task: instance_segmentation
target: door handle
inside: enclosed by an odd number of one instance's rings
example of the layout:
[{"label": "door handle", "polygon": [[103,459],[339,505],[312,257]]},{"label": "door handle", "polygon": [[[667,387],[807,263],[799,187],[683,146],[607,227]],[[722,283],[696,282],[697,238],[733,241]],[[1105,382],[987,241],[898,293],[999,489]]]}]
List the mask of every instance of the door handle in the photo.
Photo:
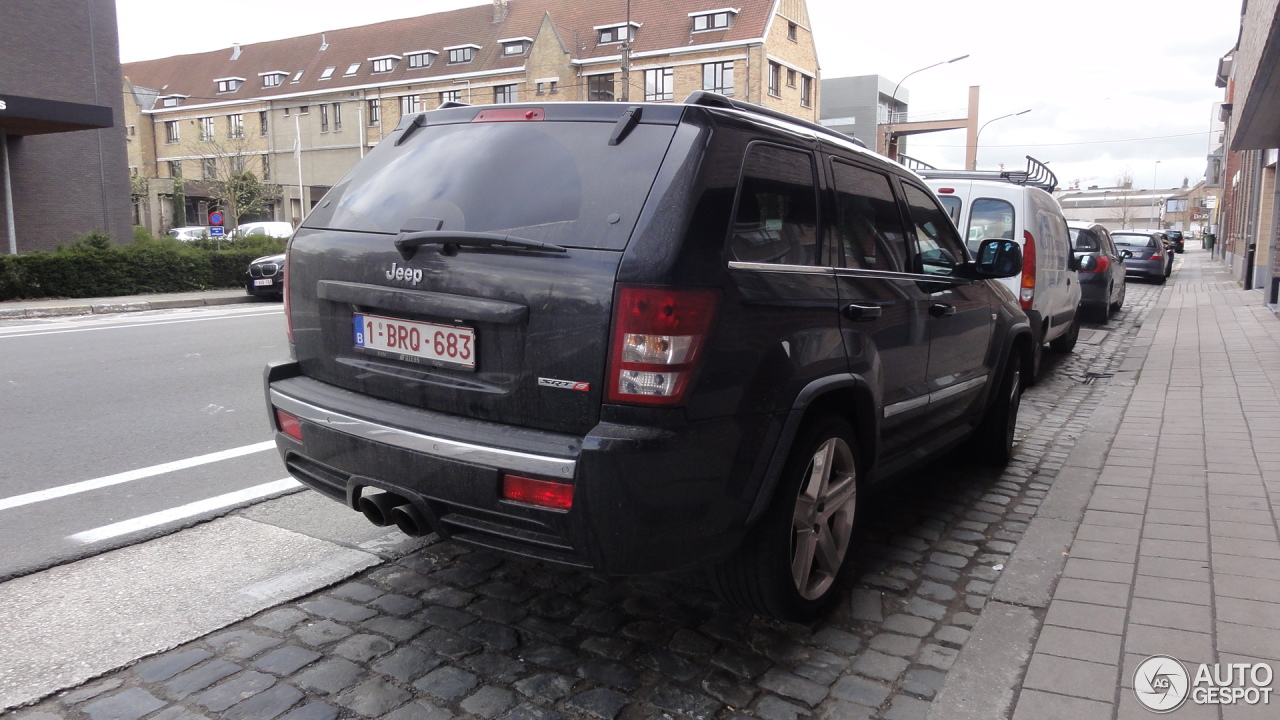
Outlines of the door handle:
[{"label": "door handle", "polygon": [[956,309],[953,305],[944,303],[935,303],[929,307],[929,314],[936,318],[944,318],[953,316],[956,312]]},{"label": "door handle", "polygon": [[846,319],[856,322],[864,322],[879,319],[882,313],[881,307],[874,305],[866,305],[850,304],[843,307],[841,313]]}]

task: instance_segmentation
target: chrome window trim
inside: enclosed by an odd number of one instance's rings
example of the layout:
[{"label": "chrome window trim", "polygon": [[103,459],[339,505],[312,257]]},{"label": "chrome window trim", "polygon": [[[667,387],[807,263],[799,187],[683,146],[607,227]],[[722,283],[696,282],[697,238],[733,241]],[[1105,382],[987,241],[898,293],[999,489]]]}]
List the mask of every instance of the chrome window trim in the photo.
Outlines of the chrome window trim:
[{"label": "chrome window trim", "polygon": [[291,397],[273,389],[269,392],[273,406],[304,420],[343,433],[406,450],[440,458],[548,477],[573,478],[576,470],[576,460],[538,455],[482,446],[426,435],[363,420],[340,413],[327,410]]},{"label": "chrome window trim", "polygon": [[834,273],[834,268],[827,266],[794,265],[769,263],[758,263],[739,261],[728,261],[728,269],[739,270],[778,272],[828,275]]}]

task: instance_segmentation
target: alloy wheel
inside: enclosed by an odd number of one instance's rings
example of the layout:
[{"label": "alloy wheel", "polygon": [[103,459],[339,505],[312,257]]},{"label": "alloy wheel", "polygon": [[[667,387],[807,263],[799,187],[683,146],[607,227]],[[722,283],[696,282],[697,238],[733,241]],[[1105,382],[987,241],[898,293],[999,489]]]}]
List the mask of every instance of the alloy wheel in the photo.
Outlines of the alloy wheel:
[{"label": "alloy wheel", "polygon": [[818,447],[807,466],[795,504],[792,526],[791,561],[792,577],[799,594],[807,600],[814,600],[823,596],[834,582],[849,550],[856,506],[857,480],[853,453],[848,443],[840,437],[830,437]]}]

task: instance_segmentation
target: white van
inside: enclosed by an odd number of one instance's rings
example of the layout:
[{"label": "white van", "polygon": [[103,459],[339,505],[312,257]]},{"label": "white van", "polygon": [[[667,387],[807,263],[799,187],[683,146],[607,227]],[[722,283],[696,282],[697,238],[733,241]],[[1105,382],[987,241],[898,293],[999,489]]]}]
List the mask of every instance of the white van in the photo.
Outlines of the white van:
[{"label": "white van", "polygon": [[1031,164],[1026,172],[960,171],[925,169],[918,171],[948,210],[973,252],[984,239],[1001,238],[1018,240],[1023,246],[1023,273],[1002,280],[1016,295],[1037,336],[1032,379],[1038,373],[1043,346],[1046,342],[1053,351],[1067,353],[1073,351],[1079,332],[1077,312],[1081,297],[1077,260],[1073,252],[1068,227],[1059,204],[1049,193],[1056,184],[1056,177],[1037,161],[1027,158]]}]

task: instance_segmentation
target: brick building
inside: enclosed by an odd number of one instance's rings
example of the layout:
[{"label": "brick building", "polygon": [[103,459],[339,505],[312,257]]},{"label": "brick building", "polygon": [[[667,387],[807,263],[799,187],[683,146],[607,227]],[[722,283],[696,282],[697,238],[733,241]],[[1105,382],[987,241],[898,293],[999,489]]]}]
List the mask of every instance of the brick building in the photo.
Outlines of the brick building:
[{"label": "brick building", "polygon": [[122,101],[118,90],[121,80],[114,0],[45,0],[5,3],[0,28],[0,156],[0,253],[51,250],[93,230],[105,232],[118,242],[131,238],[129,210],[130,183],[127,171]]},{"label": "brick building", "polygon": [[[209,188],[233,163],[277,185],[278,198],[261,218],[299,222],[303,214],[405,115],[433,109],[447,100],[474,104],[573,101],[678,102],[695,90],[709,89],[815,121],[819,90],[817,61],[805,0],[747,0],[727,6],[714,0],[631,0],[629,19],[626,0],[494,0],[490,4],[208,52],[125,64],[125,102],[130,111],[129,165],[147,184],[136,200],[140,222],[157,233],[181,220],[174,211],[183,206],[192,224],[214,205]],[[179,175],[185,203],[173,203],[174,180]]]}]

